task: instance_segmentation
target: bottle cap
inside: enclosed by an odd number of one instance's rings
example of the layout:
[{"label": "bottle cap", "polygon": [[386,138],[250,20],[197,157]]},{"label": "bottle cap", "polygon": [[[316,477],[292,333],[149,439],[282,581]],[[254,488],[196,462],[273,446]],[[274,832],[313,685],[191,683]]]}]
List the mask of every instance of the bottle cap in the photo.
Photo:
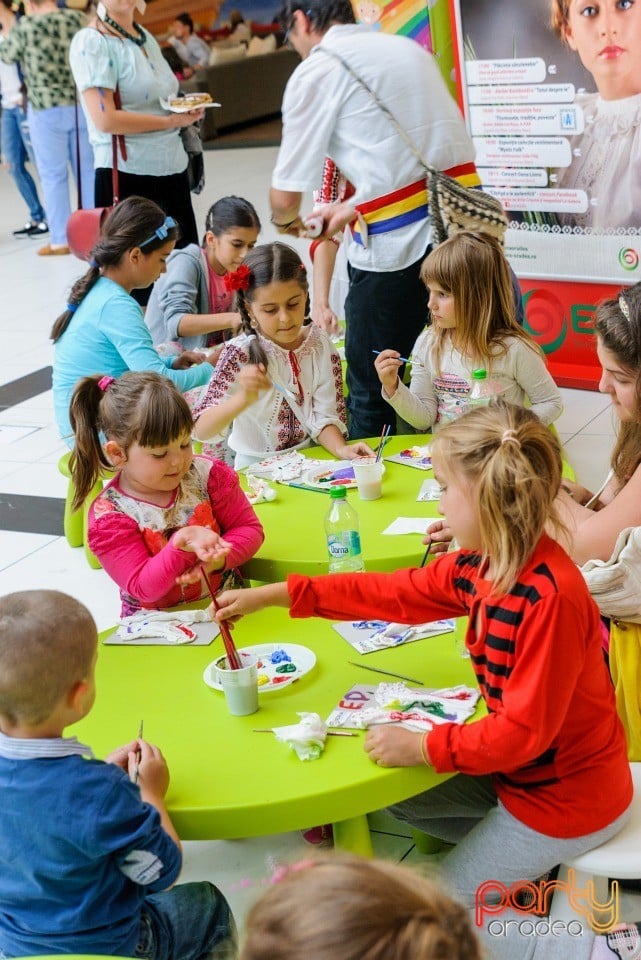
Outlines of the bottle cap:
[{"label": "bottle cap", "polygon": [[330,499],[345,499],[346,497],[347,490],[345,486],[335,486],[330,489]]},{"label": "bottle cap", "polygon": [[487,372],[485,368],[480,368],[472,371],[472,380],[483,380],[487,378]]}]

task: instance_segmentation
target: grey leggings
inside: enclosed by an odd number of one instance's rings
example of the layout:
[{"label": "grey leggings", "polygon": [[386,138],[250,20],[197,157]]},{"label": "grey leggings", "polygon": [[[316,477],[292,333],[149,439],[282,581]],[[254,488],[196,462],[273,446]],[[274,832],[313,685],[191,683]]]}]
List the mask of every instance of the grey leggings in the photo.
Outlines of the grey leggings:
[{"label": "grey leggings", "polygon": [[[458,845],[444,857],[439,869],[441,877],[459,899],[475,914],[476,893],[479,886],[489,880],[496,880],[508,887],[520,881],[536,880],[553,867],[597,846],[614,836],[629,820],[629,810],[604,829],[581,837],[561,839],[536,832],[513,817],[497,800],[491,778],[467,776],[460,774],[438,786],[390,808],[394,816],[431,835]],[[584,919],[582,935],[576,935],[579,926],[574,922],[568,932],[557,928],[554,934],[546,931],[546,919],[506,910],[488,918],[478,931],[489,960],[589,960],[595,936]],[[538,921],[537,934],[533,935],[532,925]]]}]

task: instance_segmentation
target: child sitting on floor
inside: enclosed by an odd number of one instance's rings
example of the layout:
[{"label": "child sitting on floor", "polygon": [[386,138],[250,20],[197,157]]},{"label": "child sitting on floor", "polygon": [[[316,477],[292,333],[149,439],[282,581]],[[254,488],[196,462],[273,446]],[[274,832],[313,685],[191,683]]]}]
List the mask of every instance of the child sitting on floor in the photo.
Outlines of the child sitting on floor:
[{"label": "child sitting on floor", "polygon": [[153,373],[126,373],[117,380],[97,375],[80,380],[74,392],[69,415],[75,438],[75,448],[69,464],[76,491],[74,509],[82,505],[103,469],[116,469],[116,475],[91,505],[88,522],[88,543],[107,573],[120,587],[123,616],[129,616],[141,608],[165,609],[183,602],[194,602],[207,594],[201,576],[202,565],[212,575],[212,586],[217,590],[233,575],[237,567],[255,554],[264,540],[262,527],[233,470],[220,461],[193,455],[190,435],[193,423],[187,402],[168,379]]},{"label": "child sitting on floor", "polygon": [[481,960],[480,948],[465,910],[430,881],[409,869],[391,863],[344,855],[326,855],[281,868],[274,877],[275,882],[252,909],[247,919],[245,941],[240,960],[370,960]]},{"label": "child sitting on floor", "polygon": [[206,882],[173,886],[181,870],[181,844],[164,805],[170,775],[159,748],[139,739],[115,750],[104,762],[94,759],[90,749],[62,732],[88,714],[94,702],[98,631],[88,610],[76,600],[60,592],[37,590],[11,594],[0,599],[0,789],[3,799],[0,809],[0,957],[46,954],[94,954],[164,960],[171,956],[187,960],[236,957],[235,924],[228,904],[219,889]]}]

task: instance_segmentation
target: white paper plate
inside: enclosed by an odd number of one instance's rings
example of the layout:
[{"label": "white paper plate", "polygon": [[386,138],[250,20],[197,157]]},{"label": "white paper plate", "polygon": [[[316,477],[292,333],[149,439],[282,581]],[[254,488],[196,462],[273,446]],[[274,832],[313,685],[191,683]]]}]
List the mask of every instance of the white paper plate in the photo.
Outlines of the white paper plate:
[{"label": "white paper plate", "polygon": [[[316,662],[316,657],[312,650],[301,645],[286,643],[273,643],[257,645],[239,649],[242,662],[253,656],[258,659],[258,667],[259,693],[273,692],[288,686],[312,670]],[[282,666],[281,662],[273,663],[271,659],[273,653],[284,651],[296,668],[295,672],[287,673],[279,672],[278,668]],[[215,660],[205,667],[203,678],[204,682],[212,688],[222,692],[222,688],[214,669]]]},{"label": "white paper plate", "polygon": [[184,113],[192,110],[205,109],[216,107],[221,107],[221,104],[217,102],[197,103],[189,103],[189,98],[185,96],[185,106],[170,105],[167,100],[160,98],[160,104],[165,109],[175,113]]}]

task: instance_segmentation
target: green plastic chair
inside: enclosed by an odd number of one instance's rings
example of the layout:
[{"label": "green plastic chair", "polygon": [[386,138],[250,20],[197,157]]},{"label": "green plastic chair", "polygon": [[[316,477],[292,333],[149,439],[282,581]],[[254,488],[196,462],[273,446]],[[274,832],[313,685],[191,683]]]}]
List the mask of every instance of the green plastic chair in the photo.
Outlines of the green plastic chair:
[{"label": "green plastic chair", "polygon": [[90,567],[94,569],[101,569],[100,563],[88,546],[87,541],[87,528],[88,510],[95,499],[102,490],[105,480],[110,478],[110,474],[102,474],[94,485],[83,505],[80,509],[73,510],[72,505],[75,494],[75,486],[71,477],[69,466],[70,451],[61,457],[58,463],[59,472],[68,479],[64,516],[64,534],[67,541],[72,548],[84,546],[85,556]]}]

